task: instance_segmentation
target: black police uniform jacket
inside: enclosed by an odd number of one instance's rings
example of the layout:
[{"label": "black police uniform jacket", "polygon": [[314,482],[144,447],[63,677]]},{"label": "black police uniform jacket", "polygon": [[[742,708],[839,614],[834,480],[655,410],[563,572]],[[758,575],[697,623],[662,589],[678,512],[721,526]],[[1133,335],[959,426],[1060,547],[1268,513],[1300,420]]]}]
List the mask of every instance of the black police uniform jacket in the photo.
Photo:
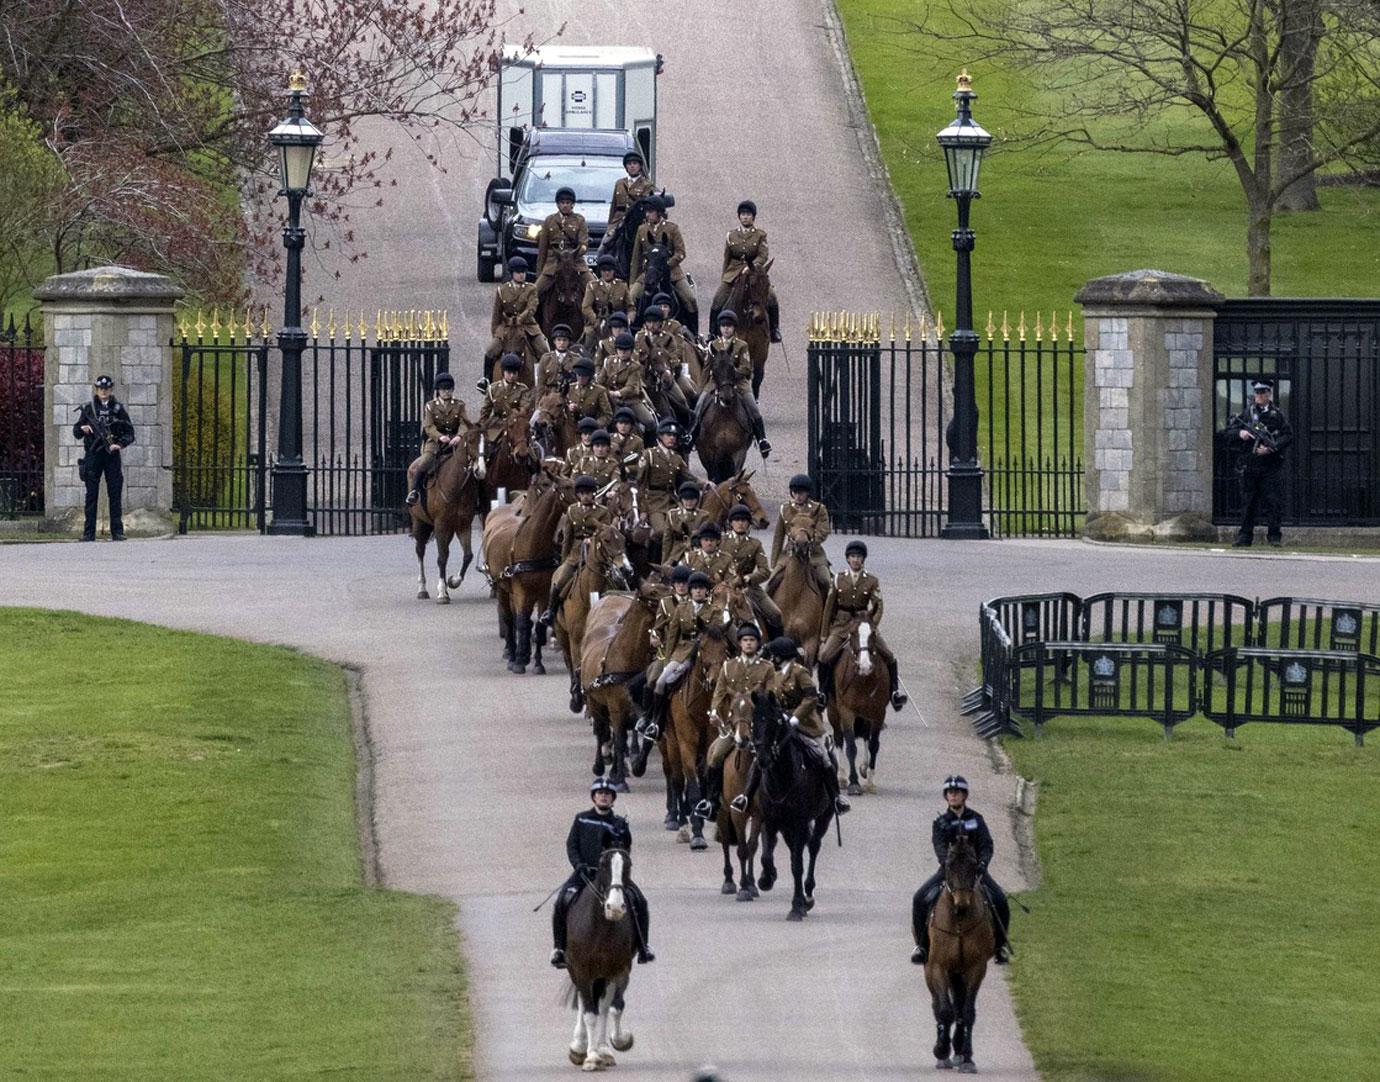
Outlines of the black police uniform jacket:
[{"label": "black police uniform jacket", "polygon": [[581,870],[587,871],[591,876],[599,864],[603,851],[607,848],[622,848],[630,851],[632,844],[632,835],[627,819],[612,812],[603,814],[591,808],[580,813],[575,817],[567,838],[567,855],[574,871],[571,881],[578,880]]},{"label": "black police uniform jacket", "polygon": [[113,441],[123,448],[135,443],[134,427],[125,406],[112,395],[104,404],[95,396],[82,406],[77,420],[72,429],[75,438],[83,440],[86,453],[103,456],[108,453],[107,445],[100,443],[94,435],[89,436],[81,430],[83,425],[89,425],[96,429],[98,422],[105,424]]},{"label": "black police uniform jacket", "polygon": [[[1245,413],[1234,418],[1224,432],[1229,446],[1239,457],[1237,461],[1237,468],[1249,473],[1272,473],[1282,466],[1282,454],[1294,440],[1292,428],[1283,412],[1272,402],[1263,408],[1252,405]],[[1262,455],[1254,454],[1255,440],[1240,440],[1240,432],[1246,427],[1241,422],[1243,418],[1251,423],[1260,423],[1268,430],[1275,441],[1276,449],[1274,453]]]},{"label": "black police uniform jacket", "polygon": [[945,862],[950,841],[960,831],[966,835],[976,851],[980,862],[985,866],[989,864],[994,854],[994,841],[981,814],[965,807],[961,815],[955,815],[951,809],[947,809],[935,818],[932,827],[932,843],[936,857],[942,869]]}]

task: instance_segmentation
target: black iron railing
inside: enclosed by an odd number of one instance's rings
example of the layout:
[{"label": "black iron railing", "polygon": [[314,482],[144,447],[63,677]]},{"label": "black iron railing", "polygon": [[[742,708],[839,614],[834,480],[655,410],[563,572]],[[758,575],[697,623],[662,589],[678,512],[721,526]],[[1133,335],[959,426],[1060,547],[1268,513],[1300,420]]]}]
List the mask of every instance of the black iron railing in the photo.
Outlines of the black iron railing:
[{"label": "black iron railing", "polygon": [[0,320],[0,518],[12,519],[44,514],[44,350],[27,314],[18,327],[12,314],[7,320]]}]

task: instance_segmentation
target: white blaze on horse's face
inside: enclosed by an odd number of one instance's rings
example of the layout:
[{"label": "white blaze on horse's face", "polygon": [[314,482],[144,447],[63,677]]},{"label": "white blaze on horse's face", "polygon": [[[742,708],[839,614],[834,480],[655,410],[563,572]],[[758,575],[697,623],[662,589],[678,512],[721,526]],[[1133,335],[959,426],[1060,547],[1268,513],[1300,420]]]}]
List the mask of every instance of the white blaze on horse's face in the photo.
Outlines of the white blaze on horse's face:
[{"label": "white blaze on horse's face", "polygon": [[872,671],[872,663],[869,646],[871,635],[871,628],[869,623],[863,622],[859,624],[858,632],[859,654],[859,671],[861,675],[869,675]]},{"label": "white blaze on horse's face", "polygon": [[604,906],[604,917],[611,922],[621,921],[626,912],[623,886],[625,861],[621,853],[614,853],[610,860],[610,884]]}]

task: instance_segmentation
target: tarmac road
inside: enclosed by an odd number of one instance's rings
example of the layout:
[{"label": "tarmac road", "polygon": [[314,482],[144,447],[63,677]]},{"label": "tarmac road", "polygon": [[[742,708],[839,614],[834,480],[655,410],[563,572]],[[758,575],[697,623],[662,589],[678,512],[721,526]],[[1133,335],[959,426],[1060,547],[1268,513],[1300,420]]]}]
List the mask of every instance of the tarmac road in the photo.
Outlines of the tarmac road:
[{"label": "tarmac road", "polygon": [[[993,774],[986,750],[954,708],[975,671],[977,604],[995,593],[1071,588],[1084,593],[1126,585],[1273,595],[1285,581],[1301,596],[1380,597],[1375,561],[1144,550],[1063,542],[898,542],[875,539],[870,562],[888,591],[886,630],[920,711],[895,715],[882,743],[877,795],[858,798],[844,822],[844,849],[828,841],[820,857],[817,908],[802,924],[788,923],[782,887],[749,905],[719,896],[721,859],[717,847],[696,855],[661,830],[662,794],[658,762],[618,805],[634,825],[636,876],[650,896],[657,962],[634,971],[627,1020],[638,1039],[617,1070],[630,1079],[687,1079],[694,1067],[712,1060],[727,1082],[780,1082],[899,1078],[928,1070],[932,1024],[919,970],[909,965],[908,897],[932,865],[928,838],[942,777],[955,770],[966,773],[997,837],[996,878],[1014,890],[1022,885],[1007,814],[1015,779]],[[64,607],[292,645],[361,669],[375,763],[375,823],[386,885],[456,898],[471,984],[478,1077],[491,1081],[566,1077],[570,1016],[557,1003],[563,977],[547,967],[549,913],[531,910],[566,874],[563,842],[571,816],[585,804],[592,744],[586,724],[566,710],[566,678],[557,661],[547,677],[512,677],[502,664],[491,603],[481,585],[468,582],[449,609],[415,599],[409,544],[399,536],[317,541],[210,535],[176,540],[90,545],[0,545],[0,603]],[[984,1075],[1004,1079],[1035,1078],[999,971],[991,971],[980,999],[975,1051]],[[838,560],[844,538],[828,546]]]}]

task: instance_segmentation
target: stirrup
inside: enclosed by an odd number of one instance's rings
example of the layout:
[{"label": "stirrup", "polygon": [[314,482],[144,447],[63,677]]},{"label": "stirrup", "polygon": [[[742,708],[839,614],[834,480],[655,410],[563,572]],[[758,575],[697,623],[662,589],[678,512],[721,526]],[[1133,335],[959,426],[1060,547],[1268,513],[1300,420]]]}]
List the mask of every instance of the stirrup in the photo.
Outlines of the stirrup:
[{"label": "stirrup", "polygon": [[706,798],[699,801],[692,810],[694,815],[706,820],[713,819],[714,805],[709,799]]},{"label": "stirrup", "polygon": [[758,449],[760,454],[763,459],[767,458],[771,452],[772,446],[769,441],[764,438],[760,438],[757,442]]},{"label": "stirrup", "polygon": [[844,796],[840,795],[834,798],[835,804],[835,811],[837,815],[847,814],[851,809],[851,805]]},{"label": "stirrup", "polygon": [[558,948],[552,950],[550,958],[550,963],[554,968],[561,969],[566,969],[567,965],[564,951]]},{"label": "stirrup", "polygon": [[538,625],[545,627],[550,626],[554,619],[554,611],[552,607],[548,607],[538,616]]},{"label": "stirrup", "polygon": [[771,328],[770,339],[772,343],[781,343],[782,339],[779,326]]},{"label": "stirrup", "polygon": [[997,949],[994,958],[995,965],[1004,965],[1008,964],[1011,958],[1011,952],[1008,944],[1004,943]]},{"label": "stirrup", "polygon": [[643,946],[638,951],[636,959],[638,964],[646,964],[655,961],[656,956],[652,951],[649,946]]},{"label": "stirrup", "polygon": [[914,949],[911,955],[911,960],[912,964],[921,965],[927,961],[927,948],[922,945],[917,945]]},{"label": "stirrup", "polygon": [[407,506],[413,506],[419,502],[421,494],[419,488],[414,488],[407,494],[406,501]]},{"label": "stirrup", "polygon": [[740,794],[731,802],[730,806],[735,812],[744,813],[748,810],[748,802],[746,794]]},{"label": "stirrup", "polygon": [[898,690],[891,695],[891,704],[894,710],[900,712],[908,701],[908,696]]}]

